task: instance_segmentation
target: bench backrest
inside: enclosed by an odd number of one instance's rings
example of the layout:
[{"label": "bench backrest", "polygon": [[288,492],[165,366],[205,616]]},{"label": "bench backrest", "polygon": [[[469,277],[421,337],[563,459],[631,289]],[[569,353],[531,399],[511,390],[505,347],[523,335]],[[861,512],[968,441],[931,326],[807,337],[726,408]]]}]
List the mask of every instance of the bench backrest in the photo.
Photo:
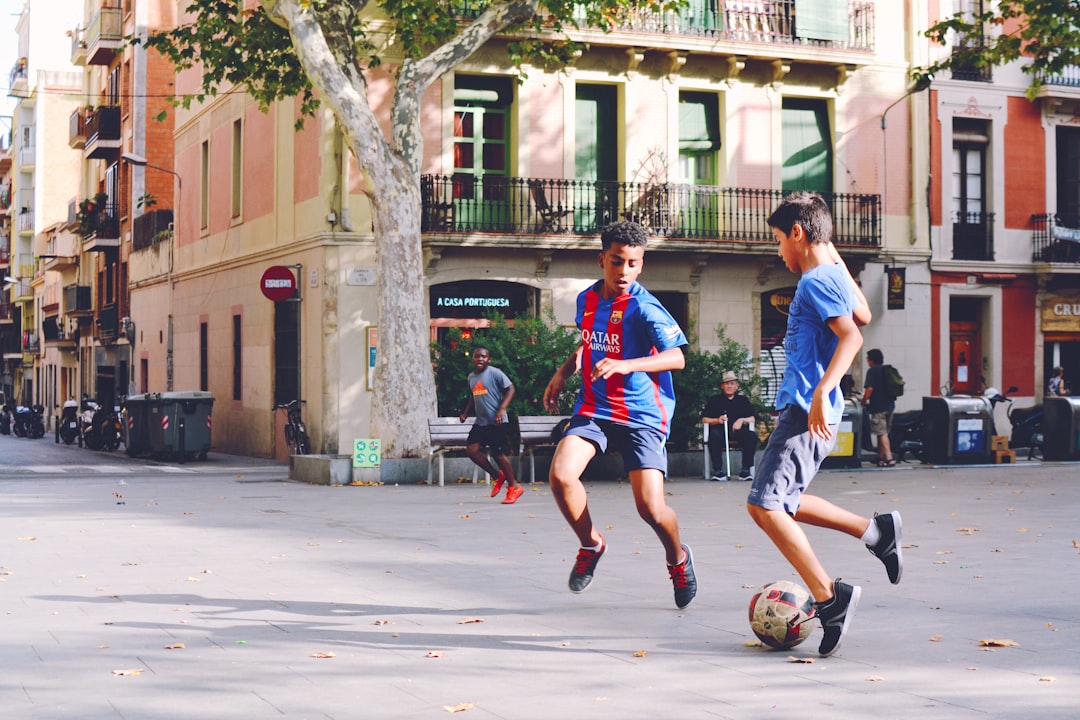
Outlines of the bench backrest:
[{"label": "bench backrest", "polygon": [[566,419],[566,417],[556,416],[520,416],[518,420],[521,440],[522,444],[539,444],[551,442],[551,434],[558,423]]},{"label": "bench backrest", "polygon": [[439,417],[428,419],[430,443],[434,446],[457,445],[464,445],[470,430],[475,421],[473,417],[467,418],[465,423],[461,423],[459,417]]}]

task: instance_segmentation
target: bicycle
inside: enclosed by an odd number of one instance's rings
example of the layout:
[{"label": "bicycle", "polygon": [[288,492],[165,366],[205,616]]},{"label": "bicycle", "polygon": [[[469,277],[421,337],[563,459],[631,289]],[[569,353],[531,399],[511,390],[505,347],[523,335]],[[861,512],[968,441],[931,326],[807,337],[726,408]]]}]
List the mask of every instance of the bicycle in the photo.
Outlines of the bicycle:
[{"label": "bicycle", "polygon": [[287,403],[274,405],[274,411],[282,410],[286,411],[287,419],[284,429],[286,442],[291,455],[305,455],[311,453],[310,441],[301,416],[299,403],[296,399]]}]

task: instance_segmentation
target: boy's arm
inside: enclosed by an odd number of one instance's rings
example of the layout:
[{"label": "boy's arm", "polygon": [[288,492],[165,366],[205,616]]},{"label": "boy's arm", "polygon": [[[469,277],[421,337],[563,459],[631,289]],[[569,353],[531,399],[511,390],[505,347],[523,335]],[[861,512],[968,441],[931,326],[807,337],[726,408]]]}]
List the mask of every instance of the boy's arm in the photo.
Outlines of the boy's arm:
[{"label": "boy's arm", "polygon": [[495,421],[497,425],[507,421],[507,411],[509,406],[515,395],[515,387],[510,383],[504,391],[503,398],[495,414]]},{"label": "boy's arm", "polygon": [[844,375],[858,354],[863,342],[863,338],[854,318],[846,315],[828,319],[829,328],[838,336],[838,343],[824,375],[814,390],[808,420],[808,429],[811,435],[825,439],[832,437],[828,426],[825,411],[827,397],[831,390],[838,386]]},{"label": "boy's arm", "polygon": [[833,262],[841,265],[845,271],[853,287],[856,300],[856,307],[853,312],[853,317],[856,324],[861,327],[870,323],[872,319],[872,314],[867,301],[859,285],[855,280],[834,245],[830,242],[828,245],[830,258]]},{"label": "boy's arm", "polygon": [[566,382],[577,370],[580,365],[580,360],[584,345],[579,345],[564,362],[555,373],[545,389],[543,397],[543,404],[550,413],[555,414],[559,413],[558,402],[559,396],[565,386]]},{"label": "boy's arm", "polygon": [[663,351],[659,353],[638,358],[628,359],[621,359],[605,358],[596,363],[593,372],[593,380],[601,378],[606,379],[616,374],[627,375],[633,372],[657,372],[669,370],[681,370],[685,365],[685,357],[681,346]]},{"label": "boy's arm", "polygon": [[459,417],[460,422],[464,423],[469,416],[474,410],[474,402],[472,396],[470,392],[469,398],[467,404],[465,408]]}]

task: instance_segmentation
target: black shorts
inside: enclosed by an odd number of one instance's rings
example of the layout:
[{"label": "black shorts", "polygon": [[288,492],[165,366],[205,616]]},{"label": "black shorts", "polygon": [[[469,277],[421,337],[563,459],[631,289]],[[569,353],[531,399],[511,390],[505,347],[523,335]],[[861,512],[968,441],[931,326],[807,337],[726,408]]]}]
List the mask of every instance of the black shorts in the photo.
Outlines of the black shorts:
[{"label": "black shorts", "polygon": [[509,423],[505,423],[490,425],[482,425],[474,424],[470,430],[467,440],[467,445],[478,444],[482,447],[487,447],[491,454],[498,456],[509,454]]}]

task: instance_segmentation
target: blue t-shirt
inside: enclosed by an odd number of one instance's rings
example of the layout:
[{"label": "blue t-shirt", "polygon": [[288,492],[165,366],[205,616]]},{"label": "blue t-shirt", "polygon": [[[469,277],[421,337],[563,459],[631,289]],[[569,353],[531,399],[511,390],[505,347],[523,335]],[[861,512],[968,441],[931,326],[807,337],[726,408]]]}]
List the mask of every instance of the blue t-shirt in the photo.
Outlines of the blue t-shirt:
[{"label": "blue t-shirt", "polygon": [[[854,289],[845,269],[840,264],[822,264],[801,275],[790,305],[785,342],[786,367],[776,399],[776,408],[781,409],[789,405],[796,405],[809,413],[813,393],[832,358],[839,339],[828,325],[828,319],[852,314],[856,306]],[[838,424],[843,417],[844,399],[838,383],[828,394],[828,406],[825,410],[826,422],[831,425]]]},{"label": "blue t-shirt", "polygon": [[580,293],[577,299],[576,321],[584,346],[581,369],[583,381],[574,410],[575,414],[632,426],[651,428],[669,435],[671,420],[676,405],[671,372],[665,371],[656,373],[634,372],[627,375],[615,375],[608,379],[591,380],[593,368],[602,358],[629,359],[644,357],[689,344],[687,339],[677,323],[659,301],[636,281],[619,297],[607,301],[598,292],[600,282]]}]

